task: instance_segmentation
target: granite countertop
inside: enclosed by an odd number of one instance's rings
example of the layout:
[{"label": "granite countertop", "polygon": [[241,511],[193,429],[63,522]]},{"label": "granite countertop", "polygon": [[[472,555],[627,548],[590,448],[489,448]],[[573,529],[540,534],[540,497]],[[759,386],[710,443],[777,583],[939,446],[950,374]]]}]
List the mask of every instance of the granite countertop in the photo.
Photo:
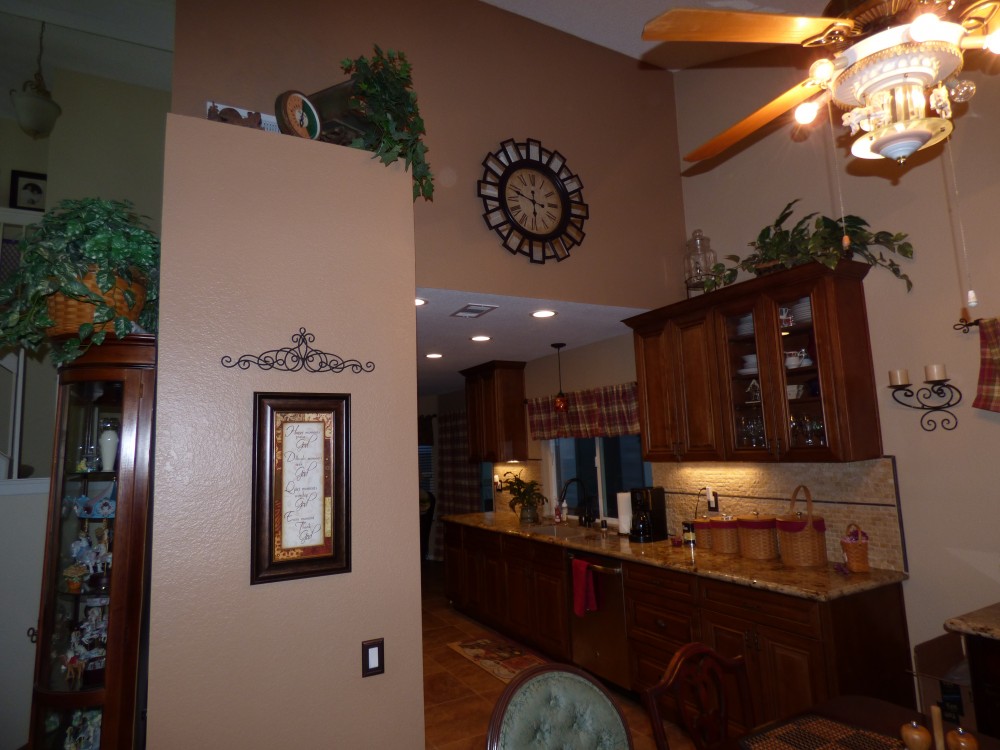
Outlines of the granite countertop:
[{"label": "granite countertop", "polygon": [[[706,550],[673,545],[670,540],[644,543],[631,542],[627,535],[620,535],[613,529],[604,534],[600,529],[585,529],[572,523],[555,526],[550,522],[533,525],[521,525],[514,514],[489,512],[445,516],[442,520],[501,533],[510,534],[571,549],[684,572],[704,577],[819,601],[827,601],[907,580],[907,574],[899,571],[873,569],[869,572],[843,574],[836,571],[833,564],[820,568],[795,568],[782,565],[780,561],[749,560],[736,555],[725,555]],[[1000,609],[992,621],[1000,627]]]},{"label": "granite countertop", "polygon": [[945,629],[964,634],[981,636],[992,639],[1000,639],[1000,602],[969,613],[948,619],[944,624]]}]

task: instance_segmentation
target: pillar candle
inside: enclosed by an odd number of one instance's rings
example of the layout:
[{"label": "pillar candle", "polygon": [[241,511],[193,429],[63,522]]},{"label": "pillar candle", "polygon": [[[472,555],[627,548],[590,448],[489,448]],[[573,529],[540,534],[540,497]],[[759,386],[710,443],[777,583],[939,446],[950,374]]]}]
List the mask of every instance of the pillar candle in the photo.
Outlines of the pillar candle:
[{"label": "pillar candle", "polygon": [[910,384],[908,372],[906,369],[895,369],[889,371],[889,379],[890,385],[895,386],[906,385]]},{"label": "pillar candle", "polygon": [[948,379],[945,367],[943,364],[926,365],[924,369],[925,376],[925,380],[930,381],[940,381]]}]

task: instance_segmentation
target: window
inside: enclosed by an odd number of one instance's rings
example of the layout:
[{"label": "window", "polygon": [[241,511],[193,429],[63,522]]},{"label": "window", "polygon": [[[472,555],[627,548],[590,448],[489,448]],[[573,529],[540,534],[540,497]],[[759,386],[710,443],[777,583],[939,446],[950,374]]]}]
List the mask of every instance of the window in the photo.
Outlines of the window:
[{"label": "window", "polygon": [[589,502],[601,517],[617,518],[617,493],[652,484],[651,466],[642,460],[639,435],[626,435],[620,437],[586,438],[561,438],[545,441],[548,449],[546,455],[550,464],[548,473],[553,479],[551,486],[558,488],[551,495],[555,503],[565,483],[574,478],[581,480],[586,492],[582,493],[580,483],[574,482],[569,487],[565,498],[571,515],[576,515],[585,502]]}]

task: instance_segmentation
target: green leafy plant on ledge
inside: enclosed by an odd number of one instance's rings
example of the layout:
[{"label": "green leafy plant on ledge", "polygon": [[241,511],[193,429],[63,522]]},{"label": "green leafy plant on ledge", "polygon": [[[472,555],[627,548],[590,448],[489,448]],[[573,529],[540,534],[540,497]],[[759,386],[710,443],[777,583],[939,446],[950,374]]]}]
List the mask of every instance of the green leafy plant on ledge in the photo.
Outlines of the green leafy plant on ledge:
[{"label": "green leafy plant on ledge", "polygon": [[434,189],[433,177],[425,157],[428,149],[421,139],[425,132],[424,122],[419,113],[416,94],[412,90],[411,66],[404,53],[391,50],[385,52],[376,44],[372,58],[344,59],[341,64],[344,72],[352,76],[353,89],[348,102],[349,112],[363,124],[363,133],[349,145],[371,151],[386,165],[403,157],[405,168],[411,170],[413,182],[413,199],[420,197],[431,201]]},{"label": "green leafy plant on ledge", "polygon": [[510,509],[516,513],[521,505],[521,520],[537,522],[538,518],[538,507],[547,502],[548,498],[541,492],[541,484],[535,480],[523,480],[519,471],[516,475],[508,470],[501,481],[503,488],[513,496],[509,503]]},{"label": "green leafy plant on ledge", "polygon": [[908,292],[912,287],[912,282],[892,256],[884,251],[909,259],[913,259],[913,247],[906,239],[907,234],[884,231],[870,231],[868,221],[854,215],[847,215],[838,220],[814,212],[802,217],[792,228],[785,228],[785,222],[791,217],[795,204],[801,199],[795,199],[786,205],[774,221],[762,229],[755,240],[748,244],[754,249],[747,257],[730,255],[725,258],[736,265],[730,266],[720,262],[713,265],[705,283],[706,291],[734,283],[740,270],[759,275],[816,261],[833,270],[840,261],[858,257],[873,266],[883,267],[905,283]]},{"label": "green leafy plant on ledge", "polygon": [[[53,343],[51,358],[58,366],[74,360],[91,346],[103,344],[109,330],[121,339],[134,330],[134,322],[151,334],[157,329],[160,241],[133,209],[131,202],[87,198],[76,200],[64,200],[33,226],[19,246],[20,260],[17,268],[0,288],[0,349],[23,348],[33,353],[48,343]],[[53,311],[60,306],[71,306],[67,299],[92,307],[92,316],[66,334],[59,333]]]}]

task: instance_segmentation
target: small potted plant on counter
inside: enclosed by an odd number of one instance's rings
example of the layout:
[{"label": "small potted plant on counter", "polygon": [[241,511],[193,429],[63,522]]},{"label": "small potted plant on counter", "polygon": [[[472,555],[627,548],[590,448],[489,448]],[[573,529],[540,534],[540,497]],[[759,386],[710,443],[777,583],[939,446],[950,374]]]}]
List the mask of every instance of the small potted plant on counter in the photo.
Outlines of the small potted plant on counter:
[{"label": "small potted plant on counter", "polygon": [[520,523],[539,523],[538,508],[549,500],[540,491],[541,484],[535,480],[523,480],[519,472],[515,474],[509,471],[504,473],[504,478],[501,482],[505,490],[513,496],[509,503],[511,510],[516,512],[520,505]]},{"label": "small potted plant on counter", "polygon": [[109,330],[121,339],[133,331],[136,324],[147,333],[156,332],[160,241],[127,201],[89,198],[63,201],[36,225],[19,245],[20,257],[18,266],[0,288],[0,349],[21,347],[33,353],[47,343],[54,344],[50,357],[59,366],[75,359],[93,344],[102,344]]},{"label": "small potted plant on counter", "polygon": [[884,231],[870,231],[868,222],[858,216],[847,215],[840,219],[835,219],[813,212],[803,217],[790,229],[783,225],[792,215],[797,199],[787,204],[774,221],[760,231],[756,239],[748,245],[754,250],[744,258],[734,255],[726,256],[727,260],[736,265],[729,267],[720,262],[713,266],[705,282],[706,291],[734,283],[740,270],[760,275],[813,262],[818,262],[833,270],[840,261],[857,258],[873,266],[883,267],[905,282],[908,292],[912,287],[912,282],[895,260],[878,248],[908,259],[913,259],[913,247],[906,239],[907,234]]}]

